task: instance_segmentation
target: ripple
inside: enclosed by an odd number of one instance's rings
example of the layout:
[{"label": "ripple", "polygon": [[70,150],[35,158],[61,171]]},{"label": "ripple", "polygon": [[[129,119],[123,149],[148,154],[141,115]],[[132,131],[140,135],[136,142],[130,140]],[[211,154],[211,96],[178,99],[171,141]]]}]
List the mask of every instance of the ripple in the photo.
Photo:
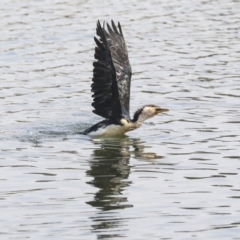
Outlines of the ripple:
[{"label": "ripple", "polygon": [[[27,1],[3,0],[0,12],[1,37],[0,78],[0,166],[2,187],[0,193],[2,217],[0,221],[2,238],[24,238],[33,236],[37,238],[80,238],[177,239],[236,239],[239,234],[239,146],[240,137],[239,121],[240,117],[239,108],[239,2],[230,0],[222,1],[131,1],[98,1],[46,1]],[[90,91],[94,43],[93,39],[96,19],[105,20],[113,19],[121,21],[133,71],[131,99],[131,114],[142,105],[153,103],[170,109],[169,113],[155,118],[123,138],[93,139],[77,134],[100,119],[92,114]]]}]

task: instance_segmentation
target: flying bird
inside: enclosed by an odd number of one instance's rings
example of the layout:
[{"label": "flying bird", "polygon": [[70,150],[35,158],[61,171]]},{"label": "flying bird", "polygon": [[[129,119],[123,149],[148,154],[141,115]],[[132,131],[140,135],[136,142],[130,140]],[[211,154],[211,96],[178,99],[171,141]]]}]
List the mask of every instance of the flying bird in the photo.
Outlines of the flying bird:
[{"label": "flying bird", "polygon": [[102,26],[98,20],[97,24],[96,33],[98,37],[94,37],[96,45],[94,58],[97,60],[93,62],[93,75],[91,88],[93,101],[92,105],[94,109],[92,112],[106,119],[99,122],[82,132],[81,134],[103,136],[111,136],[122,135],[127,132],[140,127],[144,121],[160,113],[168,111],[168,110],[155,105],[145,105],[136,111],[132,119],[131,119],[129,110],[130,100],[130,90],[132,71],[128,56],[128,53],[120,23],[118,23],[118,29],[113,21],[111,21],[111,27],[108,23],[106,31],[104,22]]}]

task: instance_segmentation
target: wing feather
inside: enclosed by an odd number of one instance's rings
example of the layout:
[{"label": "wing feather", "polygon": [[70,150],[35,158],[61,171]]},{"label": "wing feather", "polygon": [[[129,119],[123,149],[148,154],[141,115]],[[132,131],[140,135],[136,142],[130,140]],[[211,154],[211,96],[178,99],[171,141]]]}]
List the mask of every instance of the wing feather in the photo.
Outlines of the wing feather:
[{"label": "wing feather", "polygon": [[120,24],[118,22],[118,29],[113,21],[111,25],[107,24],[107,32],[98,20],[96,32],[99,38],[95,37],[94,38],[96,45],[94,56],[96,60],[93,64],[93,82],[91,86],[93,94],[93,101],[92,105],[94,108],[93,112],[96,114],[108,119],[118,122],[122,116],[130,120],[129,112],[130,92],[131,75],[132,75],[130,63],[129,62],[127,49]]},{"label": "wing feather", "polygon": [[116,71],[114,67],[111,55],[106,37],[104,28],[102,28],[99,21],[97,23],[97,27],[96,31],[99,38],[94,37],[96,45],[95,52],[95,58],[97,61],[93,63],[93,82],[91,86],[93,94],[93,101],[92,105],[94,108],[93,112],[98,115],[111,120],[118,122],[122,115],[122,113],[117,86],[116,79]]},{"label": "wing feather", "polygon": [[116,75],[119,95],[121,105],[123,114],[125,117],[129,117],[130,94],[131,78],[132,74],[130,62],[129,63],[128,53],[124,38],[123,36],[121,26],[119,22],[118,25],[118,30],[113,20],[111,22],[112,26],[111,27],[108,23],[107,26],[108,30],[108,34],[106,34],[107,39],[110,49],[113,62],[116,71]]}]

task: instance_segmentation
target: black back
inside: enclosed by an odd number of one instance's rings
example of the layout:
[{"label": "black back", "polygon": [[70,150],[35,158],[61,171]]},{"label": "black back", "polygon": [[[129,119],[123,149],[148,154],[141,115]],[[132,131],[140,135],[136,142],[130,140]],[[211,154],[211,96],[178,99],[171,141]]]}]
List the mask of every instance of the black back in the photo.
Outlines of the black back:
[{"label": "black back", "polygon": [[94,38],[96,43],[95,54],[95,58],[97,61],[93,63],[94,68],[93,71],[93,85],[92,83],[93,101],[92,106],[95,108],[94,113],[108,119],[118,122],[122,116],[130,120],[129,111],[130,93],[131,71],[131,67],[128,58],[127,50],[120,24],[118,22],[118,30],[112,20],[112,29],[107,23],[108,31],[101,27],[99,20],[97,26],[97,34],[100,39]]}]

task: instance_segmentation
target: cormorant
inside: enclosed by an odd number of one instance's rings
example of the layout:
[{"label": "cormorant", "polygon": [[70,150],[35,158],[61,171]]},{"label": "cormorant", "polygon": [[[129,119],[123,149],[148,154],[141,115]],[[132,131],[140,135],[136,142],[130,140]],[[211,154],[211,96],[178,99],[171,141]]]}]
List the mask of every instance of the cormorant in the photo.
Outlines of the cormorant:
[{"label": "cormorant", "polygon": [[102,27],[98,20],[96,31],[98,38],[94,37],[96,45],[94,58],[97,60],[93,63],[94,68],[91,88],[93,100],[92,106],[94,107],[93,113],[94,113],[106,119],[100,122],[99,122],[82,132],[82,134],[90,135],[109,136],[121,135],[140,127],[144,121],[160,113],[168,111],[168,110],[155,105],[146,105],[137,110],[134,115],[133,119],[130,118],[129,108],[130,96],[130,86],[132,73],[127,50],[120,23],[118,23],[118,29],[113,21],[111,21],[112,25],[107,24],[107,29],[106,31],[104,22]]}]

